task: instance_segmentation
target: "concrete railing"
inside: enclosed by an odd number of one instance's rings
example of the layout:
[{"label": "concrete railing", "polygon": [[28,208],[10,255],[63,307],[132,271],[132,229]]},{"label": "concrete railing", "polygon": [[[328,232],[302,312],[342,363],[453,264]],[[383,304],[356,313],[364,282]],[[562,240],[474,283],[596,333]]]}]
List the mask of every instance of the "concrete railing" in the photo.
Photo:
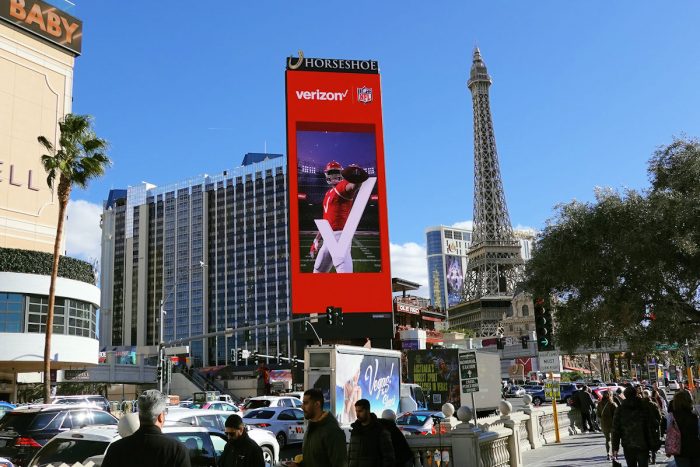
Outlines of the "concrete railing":
[{"label": "concrete railing", "polygon": [[[422,467],[436,465],[436,460],[449,461],[449,466],[508,467],[522,467],[522,452],[554,443],[556,438],[553,406],[533,407],[531,397],[526,395],[523,399],[527,405],[523,411],[513,412],[510,402],[502,401],[499,405],[499,415],[481,418],[473,422],[471,409],[462,406],[457,412],[458,420],[453,417],[454,409],[450,404],[443,405],[443,412],[448,418],[435,429],[436,434],[424,436],[408,436],[407,440],[414,453],[414,467]],[[563,404],[557,404],[557,416],[560,439],[579,432],[580,418],[578,412]]]}]

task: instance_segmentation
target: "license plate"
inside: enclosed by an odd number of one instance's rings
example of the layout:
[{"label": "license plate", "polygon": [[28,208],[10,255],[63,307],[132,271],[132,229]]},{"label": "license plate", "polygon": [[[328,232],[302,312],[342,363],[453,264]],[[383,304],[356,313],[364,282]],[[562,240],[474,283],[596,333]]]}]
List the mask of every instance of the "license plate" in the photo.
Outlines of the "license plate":
[{"label": "license plate", "polygon": [[5,447],[7,444],[8,440],[4,439],[0,439],[0,447]]}]

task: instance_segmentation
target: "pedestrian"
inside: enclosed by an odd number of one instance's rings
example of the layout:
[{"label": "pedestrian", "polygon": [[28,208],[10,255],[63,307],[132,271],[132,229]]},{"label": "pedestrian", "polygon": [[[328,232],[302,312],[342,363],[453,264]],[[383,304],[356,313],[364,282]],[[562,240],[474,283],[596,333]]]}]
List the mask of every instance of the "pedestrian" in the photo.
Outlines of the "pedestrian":
[{"label": "pedestrian", "polygon": [[265,463],[261,447],[249,437],[244,423],[239,415],[233,414],[226,419],[225,426],[225,432],[228,438],[225,448],[218,463],[218,467],[265,467]]},{"label": "pedestrian", "polygon": [[593,393],[591,388],[589,386],[586,391],[590,398],[592,403],[590,411],[591,419],[594,431],[601,432],[601,428],[597,416],[596,412],[596,408],[598,404],[598,400],[597,395]]},{"label": "pedestrian", "polygon": [[648,389],[644,389],[642,395],[643,395],[642,402],[646,405],[650,422],[650,442],[651,464],[656,464],[656,453],[662,445],[661,440],[661,426],[662,414],[661,410],[657,404],[652,398],[652,393]]},{"label": "pedestrian", "polygon": [[302,406],[304,417],[309,421],[304,437],[301,462],[288,462],[286,467],[347,467],[347,451],[345,434],[332,414],[323,410],[324,398],[322,391],[315,387],[304,392]]},{"label": "pedestrian", "polygon": [[367,399],[360,399],[355,403],[356,421],[351,424],[351,433],[348,454],[348,467],[394,467],[395,457],[390,433],[377,421],[376,415],[371,412],[370,403]]},{"label": "pedestrian", "polygon": [[138,401],[139,410],[138,415],[140,426],[134,433],[114,442],[109,446],[102,463],[102,467],[190,467],[190,459],[188,451],[183,444],[162,434],[161,429],[165,420],[168,398],[157,390],[147,390],[139,396]]},{"label": "pedestrian", "polygon": [[700,467],[700,424],[697,414],[693,412],[693,402],[690,393],[686,391],[679,391],[674,395],[671,405],[673,408],[673,415],[668,417],[671,423],[671,416],[675,420],[681,435],[681,446],[680,455],[673,456],[677,467]]},{"label": "pedestrian", "polygon": [[384,428],[390,434],[393,448],[394,449],[395,467],[404,467],[413,466],[414,455],[406,439],[406,437],[396,425],[396,415],[393,410],[387,409],[382,412],[382,417],[378,420]]},{"label": "pedestrian", "polygon": [[631,386],[624,390],[624,401],[617,409],[613,418],[612,439],[612,457],[616,460],[621,443],[624,450],[624,456],[628,467],[648,467],[651,433],[648,409],[639,396],[635,387]]},{"label": "pedestrian", "polygon": [[622,388],[618,387],[613,395],[613,400],[617,405],[619,407],[624,399],[623,390]]},{"label": "pedestrian", "polygon": [[574,395],[578,404],[578,409],[580,410],[582,419],[582,432],[587,432],[585,431],[594,432],[595,431],[591,416],[593,409],[593,401],[588,392],[588,386],[584,385],[582,389],[576,392]]},{"label": "pedestrian", "polygon": [[609,390],[604,393],[603,400],[598,405],[596,411],[605,439],[605,443],[607,459],[611,460],[610,451],[610,441],[614,415],[618,406],[613,399],[613,392]]}]

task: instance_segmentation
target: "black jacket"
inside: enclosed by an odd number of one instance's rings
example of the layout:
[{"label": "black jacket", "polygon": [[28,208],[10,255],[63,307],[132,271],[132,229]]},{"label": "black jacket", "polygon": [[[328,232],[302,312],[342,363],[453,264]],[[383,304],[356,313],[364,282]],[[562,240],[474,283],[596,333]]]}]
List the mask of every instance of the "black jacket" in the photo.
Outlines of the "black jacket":
[{"label": "black jacket", "polygon": [[[413,454],[411,450],[404,434],[399,430],[394,421],[385,419],[378,419],[378,421],[386,431],[388,431],[390,435],[394,452],[395,461],[394,465],[397,467],[405,467],[411,459],[413,461]],[[412,461],[410,465],[414,465]]]},{"label": "black jacket", "polygon": [[348,453],[348,467],[394,467],[395,460],[393,447],[390,433],[377,421],[376,414],[370,414],[371,420],[368,425],[364,425],[358,421],[351,424],[352,429]]},{"label": "black jacket", "polygon": [[646,451],[650,450],[653,444],[652,425],[650,418],[649,408],[647,404],[639,398],[634,398],[624,399],[621,405],[615,412],[613,420],[612,439],[612,451],[619,451],[620,442],[625,449],[632,449]]},{"label": "black jacket", "polygon": [[685,410],[676,410],[673,414],[681,434],[681,452],[680,457],[700,457],[700,440],[698,430],[698,416],[692,412]]},{"label": "black jacket", "polygon": [[141,425],[139,429],[131,435],[116,441],[110,445],[102,463],[102,467],[191,467],[188,451],[183,444],[162,434],[161,429],[153,425]]},{"label": "black jacket", "polygon": [[219,467],[265,467],[264,459],[262,450],[260,446],[248,436],[247,432],[244,432],[242,436],[235,440],[229,440],[226,445],[219,462]]}]

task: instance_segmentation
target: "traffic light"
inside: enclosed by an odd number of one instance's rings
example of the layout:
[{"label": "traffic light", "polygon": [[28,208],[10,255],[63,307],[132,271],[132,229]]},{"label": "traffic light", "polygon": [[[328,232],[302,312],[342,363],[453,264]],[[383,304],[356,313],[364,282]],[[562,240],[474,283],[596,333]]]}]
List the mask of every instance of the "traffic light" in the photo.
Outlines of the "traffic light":
[{"label": "traffic light", "polygon": [[552,318],[551,312],[545,308],[545,301],[541,298],[536,298],[534,301],[534,312],[536,329],[538,352],[554,350]]},{"label": "traffic light", "polygon": [[522,336],[521,339],[521,344],[523,349],[527,349],[528,347],[529,337],[527,336]]},{"label": "traffic light", "polygon": [[342,308],[338,307],[335,307],[334,310],[335,317],[334,324],[338,325],[339,326],[343,326],[343,315]]},{"label": "traffic light", "polygon": [[282,359],[282,355],[281,353],[277,353],[276,358],[278,366],[279,365],[281,365],[283,360]]},{"label": "traffic light", "polygon": [[334,325],[335,321],[334,319],[335,317],[335,307],[331,306],[327,306],[326,310],[326,314],[327,324],[330,325]]},{"label": "traffic light", "polygon": [[162,366],[158,365],[160,366],[157,367],[156,380],[159,381],[162,379]]},{"label": "traffic light", "polygon": [[238,348],[236,349],[237,361],[239,363],[243,361],[243,350],[242,348]]},{"label": "traffic light", "polygon": [[[245,329],[244,332],[244,340],[245,342],[249,342],[251,338],[251,334],[250,329]],[[246,327],[250,326],[249,325],[249,323],[247,322],[243,325]]]},{"label": "traffic light", "polygon": [[295,354],[293,357],[292,355],[292,367],[296,368],[298,366],[297,357]]}]

